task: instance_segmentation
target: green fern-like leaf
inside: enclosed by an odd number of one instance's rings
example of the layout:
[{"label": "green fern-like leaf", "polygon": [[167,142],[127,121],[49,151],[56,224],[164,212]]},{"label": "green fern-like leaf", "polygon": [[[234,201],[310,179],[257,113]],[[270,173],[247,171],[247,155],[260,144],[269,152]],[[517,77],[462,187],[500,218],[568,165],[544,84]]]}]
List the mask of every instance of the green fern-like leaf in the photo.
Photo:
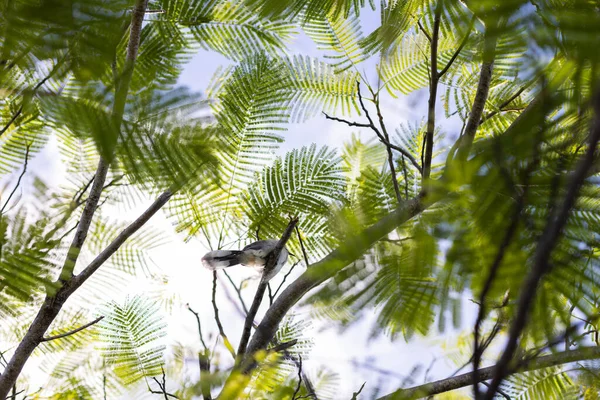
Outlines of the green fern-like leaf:
[{"label": "green fern-like leaf", "polygon": [[156,306],[140,297],[127,298],[122,305],[113,302],[107,305],[105,317],[99,325],[103,343],[102,350],[107,363],[111,366],[116,375],[127,385],[135,383],[144,378],[160,375],[163,362],[163,354],[165,346],[159,344],[161,338],[166,335],[166,325],[159,314]]}]

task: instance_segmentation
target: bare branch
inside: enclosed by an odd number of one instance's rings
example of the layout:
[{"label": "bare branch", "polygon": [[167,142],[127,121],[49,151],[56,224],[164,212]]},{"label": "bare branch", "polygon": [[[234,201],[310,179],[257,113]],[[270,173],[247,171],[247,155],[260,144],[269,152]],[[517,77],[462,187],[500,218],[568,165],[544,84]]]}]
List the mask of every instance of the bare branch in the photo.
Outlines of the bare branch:
[{"label": "bare branch", "polygon": [[186,305],[187,309],[194,315],[197,321],[198,332],[200,340],[204,348],[204,351],[198,353],[198,357],[199,359],[200,377],[201,392],[205,400],[212,400],[210,382],[207,375],[210,375],[210,365],[209,356],[210,352],[204,341],[202,331],[200,319],[199,314],[192,309],[187,303]]},{"label": "bare branch", "polygon": [[244,313],[244,317],[248,315],[248,310],[241,293],[241,287],[238,287],[233,280],[225,270],[223,270],[223,272],[228,279],[231,284],[236,292]]},{"label": "bare branch", "polygon": [[25,157],[23,169],[20,175],[19,176],[14,188],[12,190],[4,204],[0,210],[0,217],[4,212],[10,201],[20,186],[22,179],[25,174],[27,170],[28,163],[29,157],[30,144],[28,144],[26,148],[26,152]]},{"label": "bare branch", "polygon": [[263,271],[262,277],[256,292],[253,302],[246,318],[237,354],[237,362],[241,363],[244,359],[251,332],[252,324],[260,306],[268,283],[265,277],[269,274],[267,273],[274,268],[278,260],[280,254],[290,237],[298,221],[298,218],[292,218],[282,236],[273,250],[269,255]]},{"label": "bare branch", "polygon": [[271,348],[270,351],[279,352],[283,352],[297,344],[298,341],[299,340],[295,339],[287,342],[281,343]]},{"label": "bare branch", "polygon": [[71,293],[78,288],[107,260],[117,251],[124,242],[147,223],[169,200],[172,196],[172,191],[165,191],[133,222],[128,226],[79,274],[64,286]]},{"label": "bare branch", "polygon": [[80,327],[62,334],[54,335],[56,336],[43,337],[41,341],[41,342],[45,342],[62,338],[72,335],[85,329],[97,323],[104,318],[104,316],[100,316],[94,320]]},{"label": "bare branch", "polygon": [[290,269],[284,276],[281,283],[280,284],[277,288],[275,292],[273,293],[272,297],[275,298],[279,292],[286,280],[288,276],[292,273],[294,269],[298,264],[300,262],[297,262],[293,264]]},{"label": "bare branch", "polygon": [[234,350],[225,332],[219,316],[219,310],[216,301],[217,276],[216,269],[213,273],[212,299],[213,308],[215,321],[217,325],[221,338],[222,337],[225,346],[230,353],[234,359],[236,358]]},{"label": "bare branch", "polygon": [[419,19],[417,22],[418,26],[423,33],[426,37],[429,42],[432,43],[432,41],[433,41],[431,36],[425,29],[421,23]]},{"label": "bare branch", "polygon": [[435,127],[435,111],[439,78],[437,67],[437,59],[439,32],[441,20],[441,11],[442,3],[439,2],[435,10],[433,34],[429,39],[431,44],[430,49],[430,81],[428,107],[428,112],[427,127],[424,140],[423,175],[423,182],[430,177],[432,159],[433,155],[433,143]]},{"label": "bare branch", "polygon": [[347,124],[348,126],[355,127],[360,127],[371,128],[371,125],[362,123],[354,122],[339,118],[331,116],[330,117],[327,113],[323,112],[326,118],[327,119]]},{"label": "bare branch", "polygon": [[[467,372],[463,374],[414,387],[405,389],[401,389],[380,398],[377,400],[407,400],[430,396],[473,385],[473,372]],[[596,346],[590,346],[577,349],[560,352],[540,357],[532,361],[526,367],[514,372],[532,371],[579,361],[595,359],[600,358],[600,347]],[[497,365],[479,369],[478,374],[479,382],[488,380],[492,378],[496,372]]]},{"label": "bare branch", "polygon": [[[392,152],[390,147],[386,145],[386,149],[388,154],[388,161],[393,181],[394,190],[397,198],[398,203],[402,202],[395,166]],[[389,143],[390,139],[386,127],[384,123],[383,116],[380,109],[379,98],[376,94],[371,91],[374,99],[375,104],[379,122],[384,137],[386,142]]]},{"label": "bare branch", "polygon": [[302,238],[297,225],[296,224],[295,228],[298,239],[301,247],[301,251],[302,251],[305,263],[305,266],[308,268],[310,264],[309,263],[307,253],[304,246]]},{"label": "bare branch", "polygon": [[296,396],[299,394],[301,388],[302,382],[302,358],[303,357],[299,356],[298,375],[298,383],[296,388],[293,394],[292,399],[292,400],[296,400]]},{"label": "bare branch", "polygon": [[459,46],[448,62],[446,66],[439,72],[437,76],[438,80],[441,79],[450,68],[464,47],[465,46],[472,31],[476,17],[475,14],[472,18],[466,34]]},{"label": "bare branch", "polygon": [[191,308],[189,304],[186,304],[186,308],[194,315],[197,321],[197,324],[199,336],[201,342],[205,350],[209,350],[205,343],[202,332],[201,324],[199,316],[199,314]]},{"label": "bare branch", "polygon": [[408,158],[416,169],[422,174],[422,168],[414,157],[407,151],[401,147],[390,143],[374,124],[370,117],[366,108],[362,102],[362,98],[359,90],[359,98],[363,110],[369,119],[371,123],[367,124],[350,121],[336,117],[332,117],[325,113],[323,113],[327,119],[333,120],[339,122],[344,123],[350,126],[363,127],[372,129],[376,134],[380,142],[386,146],[399,152],[404,156]]},{"label": "bare branch", "polygon": [[0,131],[0,137],[5,133],[21,114],[23,109],[23,108],[22,104],[16,112],[15,112],[11,118]]},{"label": "bare branch", "polygon": [[351,400],[357,400],[358,398],[358,396],[362,391],[366,383],[366,380],[361,386],[358,391],[354,392]]},{"label": "bare branch", "polygon": [[456,158],[463,161],[467,159],[473,141],[483,113],[488,96],[491,82],[497,41],[497,35],[492,30],[492,26],[487,26],[484,38],[483,61],[481,67],[480,75],[477,89],[473,103],[463,135],[458,140],[460,141],[456,151]]}]

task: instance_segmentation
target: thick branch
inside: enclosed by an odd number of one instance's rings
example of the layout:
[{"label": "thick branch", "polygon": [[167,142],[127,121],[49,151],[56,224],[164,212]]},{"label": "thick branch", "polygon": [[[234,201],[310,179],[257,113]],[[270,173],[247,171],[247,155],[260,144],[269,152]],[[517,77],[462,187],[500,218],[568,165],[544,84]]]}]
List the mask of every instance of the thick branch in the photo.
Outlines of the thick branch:
[{"label": "thick branch", "polygon": [[[63,304],[68,298],[90,275],[73,278],[73,270],[89,229],[93,215],[96,210],[108,169],[108,165],[101,157],[95,176],[91,191],[79,221],[75,235],[59,277],[59,282],[64,285],[55,293],[49,292],[27,332],[15,351],[9,363],[0,377],[0,399],[5,399],[11,388],[15,383],[24,365],[34,350],[41,343],[44,334],[61,309]],[[127,96],[139,45],[141,34],[142,23],[148,0],[136,0],[132,15],[132,20],[124,73],[116,92],[112,113],[116,126],[120,127],[124,111]],[[87,270],[93,272],[100,266],[96,265],[95,269],[88,266]]]},{"label": "thick branch", "polygon": [[493,398],[495,392],[506,375],[510,362],[513,358],[518,345],[519,338],[527,322],[528,316],[539,284],[542,278],[549,270],[551,266],[549,262],[552,251],[556,245],[565,226],[570,212],[577,198],[578,193],[597,157],[596,153],[598,142],[600,138],[600,89],[594,95],[593,104],[594,118],[589,137],[589,143],[587,151],[578,164],[569,181],[564,199],[560,207],[555,207],[552,211],[545,229],[538,243],[530,272],[522,284],[516,315],[510,327],[508,340],[504,351],[497,365],[497,369],[486,396],[487,400]]},{"label": "thick branch", "polygon": [[373,246],[375,242],[389,234],[395,228],[421,212],[429,204],[424,204],[421,198],[416,198],[404,202],[394,211],[369,228],[350,237],[335,250],[322,260],[314,264],[284,290],[265,314],[248,345],[246,360],[242,371],[245,377],[238,374],[230,374],[225,384],[220,399],[234,399],[244,388],[248,382],[247,375],[257,366],[251,359],[256,352],[265,349],[274,336],[280,323],[289,310],[310,290],[326,280],[360,257]]},{"label": "thick branch", "polygon": [[118,250],[125,241],[146,224],[168,201],[173,194],[169,191],[165,191],[133,222],[122,231],[88,266],[84,268],[82,272],[73,278],[71,282],[67,285],[71,293],[81,286],[94,272]]},{"label": "thick branch", "polygon": [[291,236],[298,221],[295,217],[289,223],[286,229],[274,249],[269,255],[263,271],[262,277],[256,292],[254,299],[247,316],[245,322],[237,353],[238,362],[243,361],[247,346],[250,337],[252,325],[261,303],[268,283],[266,277],[270,271],[274,268],[284,247]]},{"label": "thick branch", "polygon": [[104,318],[104,316],[100,316],[94,320],[80,327],[62,334],[42,338],[41,342],[44,342],[58,339],[66,337],[72,335],[89,327],[95,324]]},{"label": "thick branch", "polygon": [[[422,398],[470,386],[474,384],[472,371],[463,374],[410,388],[406,389],[401,389],[380,398],[377,400],[406,400]],[[514,372],[532,371],[575,362],[600,358],[600,347],[596,346],[591,346],[578,349],[561,352],[540,357],[528,363],[523,369]],[[479,369],[478,374],[478,382],[489,380],[495,375],[497,366],[492,366]]]},{"label": "thick branch", "polygon": [[472,144],[478,127],[480,123],[488,96],[491,82],[497,41],[497,36],[492,27],[487,27],[484,38],[483,60],[481,68],[477,90],[465,129],[463,134],[459,139],[459,145],[457,151],[457,158],[463,161],[467,159]]}]

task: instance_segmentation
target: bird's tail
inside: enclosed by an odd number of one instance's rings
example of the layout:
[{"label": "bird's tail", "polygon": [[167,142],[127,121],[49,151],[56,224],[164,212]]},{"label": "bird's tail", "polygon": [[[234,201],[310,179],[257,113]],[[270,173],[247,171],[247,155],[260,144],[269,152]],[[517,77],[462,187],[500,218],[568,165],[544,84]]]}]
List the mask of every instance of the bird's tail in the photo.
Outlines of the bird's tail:
[{"label": "bird's tail", "polygon": [[202,262],[205,268],[212,270],[222,269],[242,263],[244,256],[244,252],[237,250],[215,250],[217,251],[212,251],[205,254],[202,259]]}]

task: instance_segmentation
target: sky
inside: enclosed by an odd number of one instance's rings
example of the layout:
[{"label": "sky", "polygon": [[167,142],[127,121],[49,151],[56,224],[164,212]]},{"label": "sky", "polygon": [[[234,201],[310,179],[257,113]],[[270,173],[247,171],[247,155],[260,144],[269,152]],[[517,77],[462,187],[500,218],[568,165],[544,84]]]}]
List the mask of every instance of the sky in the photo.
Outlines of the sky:
[{"label": "sky", "polygon": [[[366,381],[364,393],[368,399],[375,388],[381,386],[380,396],[400,387],[423,383],[425,370],[429,380],[446,376],[454,371],[454,364],[444,358],[455,351],[454,343],[459,332],[450,330],[446,335],[438,335],[428,338],[413,338],[409,344],[401,338],[393,342],[384,337],[369,339],[371,328],[377,316],[377,309],[368,311],[366,318],[341,334],[326,321],[315,320],[306,334],[312,338],[314,345],[308,359],[304,360],[304,370],[312,377],[321,365],[339,374],[339,384],[336,398],[347,399]],[[165,315],[169,323],[169,341],[178,342],[195,349],[200,348],[196,330],[196,321],[183,305],[188,304],[199,313],[205,334],[215,339],[216,330],[211,302],[212,273],[201,266],[200,259],[207,250],[206,245],[197,239],[184,243],[181,236],[174,233],[171,224],[164,215],[156,215],[151,224],[162,230],[169,239],[168,243],[152,251],[151,257],[168,279],[166,290],[177,297],[172,315]],[[289,150],[314,143],[340,149],[353,131],[344,125],[316,116],[303,123],[290,125],[278,153],[282,155]],[[396,127],[403,123],[421,122],[426,115],[426,92],[420,91],[411,95],[394,98],[388,96],[382,97],[382,109],[388,126]],[[214,52],[202,50],[186,65],[178,83],[198,92],[204,92],[217,68],[232,63],[224,57]],[[238,342],[243,320],[230,299],[236,295],[221,275],[217,297],[224,328],[235,348]],[[51,140],[47,150],[36,156],[31,162],[31,170],[51,185],[59,184],[65,168],[58,160],[55,142]],[[290,47],[290,52],[319,57],[323,55],[306,36],[301,35]],[[121,293],[121,297],[156,290],[156,285],[141,282],[129,284]],[[367,11],[363,15],[363,32],[367,33],[378,24],[379,12]],[[254,274],[241,267],[233,267],[228,270],[233,279],[239,281]],[[244,292],[246,303],[250,305],[258,280],[255,279]],[[449,136],[455,136],[460,128],[452,121],[443,128]],[[309,310],[296,307],[291,311],[301,318]],[[287,280],[292,280],[303,271],[299,267]],[[372,138],[371,132],[359,132],[364,139]],[[188,359],[190,368],[197,366],[196,359]],[[222,351],[223,364],[228,364],[227,353]],[[372,71],[373,63],[366,62],[365,69]],[[469,303],[465,300],[466,314],[470,316]],[[264,302],[258,320],[266,309]],[[139,210],[143,209],[147,204],[141,204]],[[441,116],[443,111],[438,107]]]}]

